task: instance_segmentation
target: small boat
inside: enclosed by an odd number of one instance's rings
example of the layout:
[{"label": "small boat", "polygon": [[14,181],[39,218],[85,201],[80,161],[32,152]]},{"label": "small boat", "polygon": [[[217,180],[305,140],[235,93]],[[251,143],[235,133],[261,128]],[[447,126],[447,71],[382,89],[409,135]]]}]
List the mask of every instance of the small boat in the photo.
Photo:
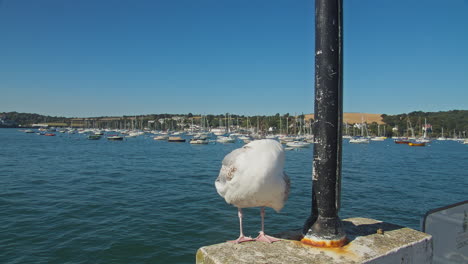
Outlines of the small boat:
[{"label": "small boat", "polygon": [[192,144],[207,144],[210,142],[206,139],[198,138],[193,138],[195,139],[191,139],[189,143]]},{"label": "small boat", "polygon": [[421,143],[422,142],[426,143],[430,143],[430,139],[426,138],[423,137],[423,138],[416,139],[418,140],[415,142]]},{"label": "small boat", "polygon": [[184,139],[180,137],[169,137],[168,140],[168,142],[186,142],[186,139]]},{"label": "small boat", "polygon": [[360,144],[369,144],[370,142],[371,141],[367,138],[362,137],[359,137],[355,138],[351,138],[349,141],[349,143]]},{"label": "small boat", "polygon": [[124,137],[116,135],[111,135],[107,137],[108,140],[115,141],[121,141],[125,138]]},{"label": "small boat", "polygon": [[215,140],[219,143],[233,143],[235,142],[235,138],[228,136],[230,137],[221,136],[217,136],[219,137]]},{"label": "small boat", "polygon": [[208,141],[208,135],[199,133],[200,134],[195,134],[192,139],[193,140],[199,139],[203,140]]},{"label": "small boat", "polygon": [[408,144],[412,142],[405,140],[394,140],[395,144]]},{"label": "small boat", "polygon": [[243,135],[241,136],[239,136],[238,139],[242,141],[246,144],[250,143],[252,140],[249,136]]},{"label": "small boat", "polygon": [[409,142],[408,145],[411,146],[424,146],[427,144],[424,142]]},{"label": "small boat", "polygon": [[226,134],[226,129],[224,128],[215,128],[211,129],[211,132],[215,134],[217,136],[221,136],[225,134]]},{"label": "small boat", "polygon": [[279,139],[281,144],[287,144],[289,142],[294,142],[295,140],[295,138],[294,137],[284,136],[285,137],[280,137]]},{"label": "small boat", "polygon": [[289,142],[285,144],[289,147],[296,148],[302,148],[309,147],[311,143],[309,143],[301,141],[295,141],[293,142]]},{"label": "small boat", "polygon": [[56,134],[52,133],[45,133],[44,136],[56,136]]},{"label": "small boat", "polygon": [[24,133],[33,133],[35,132],[31,129],[28,129],[24,130]]},{"label": "small boat", "polygon": [[167,140],[168,138],[168,136],[166,135],[160,135],[153,138],[155,140]]},{"label": "small boat", "polygon": [[87,138],[90,140],[99,140],[101,137],[101,135],[93,134],[95,135],[89,135]]}]

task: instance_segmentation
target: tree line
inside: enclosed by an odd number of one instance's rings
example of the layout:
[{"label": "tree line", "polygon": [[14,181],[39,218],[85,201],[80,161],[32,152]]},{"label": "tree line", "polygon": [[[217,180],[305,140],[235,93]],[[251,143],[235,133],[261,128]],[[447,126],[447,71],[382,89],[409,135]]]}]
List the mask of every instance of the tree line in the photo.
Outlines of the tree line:
[{"label": "tree line", "polygon": [[[221,114],[195,115],[191,113],[185,114],[171,114],[167,113],[135,116],[107,117],[109,116],[86,118],[72,118],[41,115],[32,113],[4,112],[0,115],[0,120],[9,120],[8,127],[27,127],[39,123],[64,123],[69,126],[81,119],[84,127],[142,129],[146,128],[160,130],[177,130],[189,127],[193,124],[205,128],[210,128],[224,126],[248,128],[256,131],[265,133],[270,132],[286,134],[298,134],[313,133],[313,120],[306,119],[304,115],[297,115],[283,114],[250,116],[231,114]],[[399,136],[410,135],[411,129],[416,136],[422,135],[425,129],[428,136],[437,137],[441,135],[443,129],[445,137],[461,136],[465,137],[468,126],[468,110],[450,110],[452,111],[429,112],[418,111],[394,115],[382,114],[382,121],[386,124],[382,125],[375,123],[367,124],[368,135]],[[347,127],[343,126],[344,133],[351,134],[354,123]]]}]

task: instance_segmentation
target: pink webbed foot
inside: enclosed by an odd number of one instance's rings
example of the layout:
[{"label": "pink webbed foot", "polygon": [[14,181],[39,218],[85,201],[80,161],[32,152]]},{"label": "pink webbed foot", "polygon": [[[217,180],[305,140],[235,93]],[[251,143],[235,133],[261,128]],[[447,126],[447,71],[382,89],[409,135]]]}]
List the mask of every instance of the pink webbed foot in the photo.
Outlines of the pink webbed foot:
[{"label": "pink webbed foot", "polygon": [[271,243],[279,241],[281,241],[282,240],[271,236],[266,235],[263,231],[258,232],[260,233],[258,237],[254,239],[256,240],[254,241],[259,241]]},{"label": "pink webbed foot", "polygon": [[251,238],[252,237],[247,237],[243,235],[241,235],[238,239],[229,241],[227,242],[238,244],[243,242],[254,241],[256,240]]}]

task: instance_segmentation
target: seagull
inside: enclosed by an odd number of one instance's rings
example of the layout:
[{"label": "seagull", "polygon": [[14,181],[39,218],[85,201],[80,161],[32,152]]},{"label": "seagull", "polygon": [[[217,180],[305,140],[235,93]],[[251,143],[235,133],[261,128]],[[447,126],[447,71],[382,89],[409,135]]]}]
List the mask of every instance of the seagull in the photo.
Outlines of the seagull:
[{"label": "seagull", "polygon": [[[222,166],[218,177],[215,182],[215,186],[219,195],[223,197],[228,204],[232,204],[238,208],[238,213],[240,229],[240,235],[238,239],[228,242],[237,243],[249,241],[260,241],[272,243],[280,240],[264,233],[264,227],[265,207],[273,208],[277,213],[282,209],[288,197],[290,188],[290,179],[284,171],[283,172],[285,159],[284,149],[280,143],[271,139],[265,139],[252,141],[241,148],[237,149],[226,155],[222,162]],[[261,230],[257,238],[246,237],[243,233],[242,218],[243,218],[242,209],[249,207],[261,207]]]}]

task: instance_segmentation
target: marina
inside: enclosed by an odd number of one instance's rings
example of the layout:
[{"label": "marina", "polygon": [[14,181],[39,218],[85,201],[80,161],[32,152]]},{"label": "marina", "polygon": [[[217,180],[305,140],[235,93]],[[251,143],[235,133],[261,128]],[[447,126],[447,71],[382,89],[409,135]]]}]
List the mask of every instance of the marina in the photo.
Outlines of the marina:
[{"label": "marina", "polygon": [[[44,137],[11,129],[0,129],[0,139],[2,143],[0,181],[2,188],[0,195],[1,220],[6,228],[0,230],[0,243],[5,246],[0,256],[7,263],[26,262],[67,263],[194,263],[196,249],[204,245],[224,242],[239,232],[235,209],[219,197],[214,186],[224,156],[245,143],[239,138],[228,144],[217,143],[211,133],[208,144],[190,144],[189,139],[193,137],[182,133],[178,135],[188,141],[176,144],[161,140],[154,140],[155,134],[147,133],[118,141],[104,140],[115,132],[105,132],[100,140],[87,140],[87,133],[59,133],[54,137]],[[389,138],[382,141],[372,141],[368,144],[350,144],[346,138],[343,142],[343,177],[341,218],[356,217],[368,217],[420,230],[420,219],[428,210],[465,200],[468,166],[467,145],[455,140],[433,140],[421,149],[396,144]],[[291,192],[283,210],[278,215],[268,208],[266,214],[275,216],[264,219],[269,234],[301,228],[310,210],[311,163],[314,143],[307,148],[299,148],[286,152],[285,171],[291,179]],[[247,217],[244,223],[244,233],[255,237],[259,231],[260,219],[257,208],[248,208],[243,211]]]}]

